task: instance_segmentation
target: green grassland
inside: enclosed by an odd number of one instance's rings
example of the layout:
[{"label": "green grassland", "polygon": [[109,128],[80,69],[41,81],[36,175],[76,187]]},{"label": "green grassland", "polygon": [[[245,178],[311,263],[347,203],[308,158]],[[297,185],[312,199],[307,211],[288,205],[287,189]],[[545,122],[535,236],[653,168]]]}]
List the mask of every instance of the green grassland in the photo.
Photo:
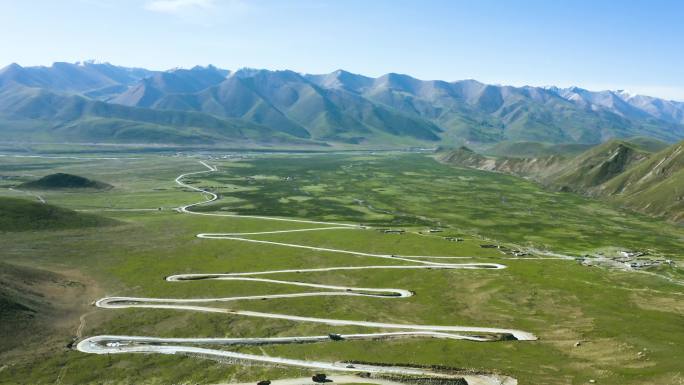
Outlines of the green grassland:
[{"label": "green grassland", "polygon": [[[34,191],[42,196],[47,202],[68,208],[85,210],[90,209],[155,208],[159,206],[176,207],[187,200],[187,195],[173,182],[181,169],[196,167],[197,161],[170,156],[156,157],[143,157],[129,156],[125,158],[113,159],[111,154],[100,156],[92,156],[79,159],[68,158],[68,155],[60,155],[55,158],[0,158],[0,174],[6,177],[0,181],[0,187],[15,186],[50,174],[64,172],[102,181],[114,187],[108,191]],[[26,196],[25,194],[0,188],[1,196]]]},{"label": "green grassland", "polygon": [[243,214],[254,214],[334,220],[348,220],[380,226],[446,226],[456,231],[524,245],[577,254],[608,246],[631,248],[652,248],[657,246],[660,251],[676,255],[680,252],[682,229],[646,217],[626,213],[589,199],[574,194],[547,192],[535,184],[512,176],[467,169],[452,169],[420,154],[343,157],[332,155],[319,155],[314,158],[287,156],[255,159],[237,167],[231,165],[219,166],[223,172],[208,175],[200,184],[213,187],[227,198],[199,210],[220,210]]},{"label": "green grassland", "polygon": [[22,199],[7,197],[0,197],[0,231],[9,232],[36,230],[63,229],[114,225],[116,222],[110,219],[86,213],[79,213],[74,211],[49,204],[43,204]]},{"label": "green grassland", "polygon": [[[381,253],[468,256],[465,261],[501,262],[509,266],[504,270],[370,270],[274,275],[269,277],[327,284],[402,288],[416,291],[416,296],[404,299],[321,297],[230,303],[240,309],[331,318],[516,328],[536,333],[540,341],[483,343],[437,340],[354,341],[240,348],[243,352],[330,361],[347,360],[438,365],[498,372],[514,376],[523,384],[584,384],[595,378],[599,384],[681,384],[684,341],[682,287],[657,276],[586,267],[572,261],[532,259],[510,260],[496,250],[480,248],[481,243],[501,242],[574,255],[609,247],[652,250],[681,262],[684,229],[568,193],[547,192],[530,182],[506,175],[458,169],[439,164],[427,155],[394,153],[368,154],[244,154],[228,159],[208,160],[220,171],[188,179],[194,184],[220,193],[220,200],[200,209],[205,211],[341,221],[410,229],[405,235],[387,234],[372,230],[337,230],[253,236],[265,240]],[[56,270],[76,269],[91,278],[92,294],[190,298],[267,294],[306,291],[295,287],[233,281],[165,282],[164,276],[181,273],[235,272],[316,267],[390,264],[387,260],[234,241],[197,239],[196,233],[263,231],[312,227],[308,225],[241,218],[194,216],[176,212],[171,208],[200,200],[202,195],[179,188],[172,180],[181,173],[203,170],[196,158],[129,154],[134,160],[0,158],[0,187],[7,187],[60,171],[96,179],[114,186],[111,190],[92,192],[38,192],[50,203],[77,210],[88,209],[117,221],[117,226],[0,233],[1,261]],[[79,327],[76,322],[70,331],[45,344],[34,341],[0,364],[0,383],[114,384],[119,383],[191,384],[248,381],[310,375],[305,370],[228,364],[194,357],[150,355],[97,356],[66,349]],[[81,336],[111,334],[192,337],[283,336],[370,331],[362,329],[222,315],[147,309],[106,310],[91,308]],[[684,275],[679,267],[658,273],[679,279]],[[462,236],[464,242],[446,242],[446,235]],[[445,232],[427,235],[425,229],[440,226]],[[23,196],[18,192],[0,188],[3,196]],[[112,211],[117,209],[154,209],[149,211]]]}]

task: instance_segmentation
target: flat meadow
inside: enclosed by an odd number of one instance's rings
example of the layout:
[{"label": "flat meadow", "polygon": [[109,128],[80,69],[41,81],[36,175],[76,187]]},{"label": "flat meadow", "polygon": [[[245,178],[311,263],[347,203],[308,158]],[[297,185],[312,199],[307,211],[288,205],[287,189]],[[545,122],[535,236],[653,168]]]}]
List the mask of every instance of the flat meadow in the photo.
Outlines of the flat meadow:
[{"label": "flat meadow", "polygon": [[[172,298],[205,298],[297,292],[307,289],[262,282],[216,281],[167,282],[163,279],[171,274],[243,272],[322,267],[403,264],[387,259],[227,240],[198,239],[197,233],[259,232],[308,228],[311,224],[184,214],[174,208],[204,199],[203,194],[178,186],[173,180],[182,173],[206,170],[199,160],[217,167],[217,171],[188,177],[185,182],[217,193],[220,199],[194,209],[200,212],[268,216],[361,224],[369,229],[339,229],[248,236],[253,239],[382,254],[464,257],[458,261],[504,263],[504,270],[364,270],[276,274],[269,278],[335,285],[407,289],[416,293],[410,298],[316,297],[229,302],[224,307],[305,316],[434,325],[463,325],[522,329],[538,335],[539,341],[474,342],[416,338],[381,341],[333,341],[325,343],[238,347],[238,351],[320,361],[361,361],[445,366],[511,375],[522,384],[583,384],[594,378],[600,384],[675,384],[683,382],[684,307],[682,286],[670,281],[684,279],[681,267],[665,267],[647,274],[580,265],[573,257],[608,249],[645,250],[683,264],[684,228],[569,193],[548,192],[532,182],[510,176],[441,165],[428,154],[393,152],[291,154],[243,153],[188,156],[139,154],[78,156],[71,158],[0,158],[0,195],[35,200],[35,196],[8,187],[56,172],[68,172],[109,183],[115,188],[99,192],[65,191],[33,191],[49,203],[113,219],[117,224],[101,227],[0,233],[1,262],[56,271],[79,271],[85,284],[93,286],[91,302],[102,296],[130,296]],[[3,353],[12,359],[0,365],[0,383],[184,383],[228,383],[311,375],[309,371],[295,368],[275,368],[226,363],[189,356],[137,355],[88,355],[66,347],[74,338],[105,334],[174,337],[255,337],[310,335],[377,331],[363,328],[170,310],[136,309],[107,310],[89,307],[85,319],[78,313],[60,335],[44,340],[39,329],[22,347]],[[537,251],[516,260],[496,249],[481,247],[484,243]],[[384,233],[381,229],[404,229],[402,234]],[[545,259],[554,253],[569,259]]]}]

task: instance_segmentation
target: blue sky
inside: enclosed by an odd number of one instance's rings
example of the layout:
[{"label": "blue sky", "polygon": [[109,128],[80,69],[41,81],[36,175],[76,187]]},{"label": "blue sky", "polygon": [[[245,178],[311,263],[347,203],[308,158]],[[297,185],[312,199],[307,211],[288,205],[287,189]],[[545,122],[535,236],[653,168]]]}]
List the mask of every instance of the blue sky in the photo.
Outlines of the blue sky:
[{"label": "blue sky", "polygon": [[0,33],[4,40],[0,52],[0,66],[15,62],[24,65],[43,65],[58,61],[99,60],[121,65],[163,69],[211,64],[230,69],[245,67],[292,70],[309,73],[327,73],[339,68],[372,76],[393,72],[405,73],[424,79],[454,80],[471,78],[490,83],[518,85],[577,85],[591,89],[624,89],[631,92],[684,100],[684,0],[545,0],[469,0],[435,1],[375,0],[301,1],[265,0],[0,0]]}]

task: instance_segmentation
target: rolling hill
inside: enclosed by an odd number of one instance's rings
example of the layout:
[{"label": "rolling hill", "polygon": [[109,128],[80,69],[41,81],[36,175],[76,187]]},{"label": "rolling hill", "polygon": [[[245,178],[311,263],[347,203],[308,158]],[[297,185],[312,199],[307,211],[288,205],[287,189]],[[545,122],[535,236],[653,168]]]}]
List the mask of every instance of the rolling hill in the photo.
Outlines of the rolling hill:
[{"label": "rolling hill", "polygon": [[23,183],[18,187],[22,189],[37,189],[41,190],[64,189],[83,189],[104,190],[112,188],[112,186],[106,183],[89,179],[81,176],[63,173],[58,173],[45,176],[37,180]]},{"label": "rolling hill", "polygon": [[559,171],[553,175],[553,182],[560,190],[579,192],[592,191],[591,189],[602,184],[626,171],[631,167],[648,158],[649,154],[633,145],[623,141],[613,140],[597,146],[565,161]]},{"label": "rolling hill", "polygon": [[457,166],[475,168],[488,171],[502,172],[533,179],[554,190],[570,191],[611,200],[631,209],[656,216],[665,217],[676,222],[684,222],[684,142],[680,142],[658,152],[650,152],[632,143],[618,140],[613,140],[591,148],[578,155],[556,155],[533,158],[488,157],[477,153],[465,147],[440,153],[437,158],[445,163]]},{"label": "rolling hill", "polygon": [[287,70],[279,71],[244,69],[233,72],[212,66],[156,71],[87,62],[83,63],[56,63],[49,67],[23,67],[13,64],[0,70],[0,132],[15,140],[82,142],[204,144],[229,143],[237,141],[306,144],[339,143],[389,146],[425,146],[470,144],[490,146],[500,142],[537,142],[547,144],[597,144],[613,138],[642,137],[673,143],[684,138],[684,103],[643,96],[632,96],[620,91],[590,91],[575,87],[569,88],[489,85],[474,80],[448,81],[417,79],[407,75],[391,73],[375,78],[340,70],[320,75],[302,74]]},{"label": "rolling hill", "polygon": [[625,205],[639,211],[653,213],[660,216],[665,216],[679,222],[684,221],[684,142],[680,142],[653,155],[646,160],[611,179],[599,187],[600,194],[610,196]]},{"label": "rolling hill", "polygon": [[438,158],[441,162],[456,166],[480,169],[481,170],[506,173],[524,177],[531,177],[547,185],[551,185],[552,177],[556,174],[562,171],[563,165],[566,161],[565,157],[557,155],[545,156],[537,158],[533,157],[528,158],[520,157],[494,157],[486,156],[476,152],[465,146],[452,150],[443,150],[438,153]]},{"label": "rolling hill", "polygon": [[[18,266],[6,263],[0,261],[0,336],[4,342],[0,350],[0,354],[20,345],[20,341],[17,337],[17,333],[25,338],[27,333],[17,332],[27,330],[28,325],[35,327],[34,323],[42,323],[51,315],[54,315],[55,311],[41,290],[45,283],[52,283],[57,281],[58,275],[50,272],[32,268]],[[42,322],[36,319],[42,319]]]},{"label": "rolling hill", "polygon": [[75,211],[48,204],[45,204],[16,198],[0,197],[0,232],[11,232],[41,230],[56,230],[89,227],[114,225],[116,221],[91,214],[80,213]]},{"label": "rolling hill", "polygon": [[62,348],[72,339],[75,327],[79,322],[79,315],[88,310],[88,300],[95,289],[81,282],[82,276],[73,272],[54,272],[39,268],[1,261],[0,266],[0,337],[3,342],[0,346],[0,356],[5,363],[12,357],[20,356],[26,352],[28,346],[32,346],[34,353],[47,349]]}]

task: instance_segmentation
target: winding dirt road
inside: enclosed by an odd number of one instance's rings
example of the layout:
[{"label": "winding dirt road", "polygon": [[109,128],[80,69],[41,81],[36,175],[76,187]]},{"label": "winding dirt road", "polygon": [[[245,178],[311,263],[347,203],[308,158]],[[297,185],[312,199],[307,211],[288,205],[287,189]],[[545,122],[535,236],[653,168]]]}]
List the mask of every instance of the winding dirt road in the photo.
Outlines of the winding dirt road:
[{"label": "winding dirt road", "polygon": [[[411,264],[401,265],[350,266],[233,273],[180,274],[167,277],[168,282],[207,280],[224,280],[267,283],[312,288],[316,291],[296,293],[217,298],[184,299],[174,298],[108,297],[97,300],[96,306],[109,309],[134,308],[168,309],[229,314],[233,315],[325,324],[332,326],[356,326],[381,329],[395,329],[399,331],[341,335],[280,337],[260,338],[159,338],[155,337],[102,335],[87,338],[76,344],[80,352],[99,354],[132,353],[187,354],[238,362],[253,362],[341,372],[368,373],[379,375],[411,376],[441,379],[455,379],[464,378],[469,384],[508,385],[518,383],[514,378],[499,375],[479,374],[475,375],[427,368],[311,361],[241,353],[226,350],[205,348],[191,345],[254,345],[321,342],[335,340],[371,340],[397,338],[433,338],[466,340],[478,342],[498,341],[503,338],[530,341],[537,340],[536,336],[528,332],[513,329],[467,326],[450,326],[391,323],[360,320],[332,319],[231,309],[209,306],[213,304],[237,301],[321,296],[356,296],[395,299],[410,297],[414,294],[409,290],[394,288],[371,288],[339,286],[264,278],[263,276],[298,272],[313,273],[318,272],[375,269],[483,269],[494,270],[505,269],[505,265],[494,263],[449,263],[440,261],[447,259],[457,259],[470,257],[426,256],[403,256],[379,254],[252,239],[246,236],[311,231],[363,230],[368,228],[350,224],[261,216],[194,212],[191,208],[217,200],[218,196],[212,192],[184,183],[183,179],[190,176],[214,172],[218,169],[204,162],[200,162],[207,170],[182,174],[175,179],[176,184],[205,195],[205,200],[179,207],[178,211],[188,214],[221,217],[247,218],[321,225],[313,228],[242,233],[200,233],[197,238],[248,242],[382,259],[388,259]],[[358,382],[385,384],[392,381],[380,379],[366,378]]]},{"label": "winding dirt road", "polygon": [[8,188],[9,191],[13,191],[18,193],[30,195],[34,197],[41,203],[45,204],[47,203],[45,199],[41,196],[36,193],[18,189],[11,187]]}]

